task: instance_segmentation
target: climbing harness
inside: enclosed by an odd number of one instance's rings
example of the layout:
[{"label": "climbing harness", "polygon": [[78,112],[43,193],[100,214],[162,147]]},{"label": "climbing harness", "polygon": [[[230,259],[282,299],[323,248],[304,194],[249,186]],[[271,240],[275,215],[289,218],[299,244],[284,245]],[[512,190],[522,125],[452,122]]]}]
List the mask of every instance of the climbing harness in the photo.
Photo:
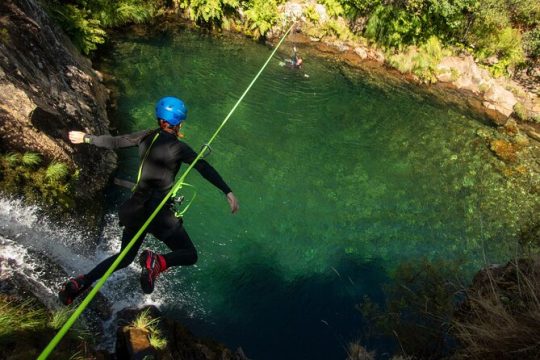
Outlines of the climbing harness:
[{"label": "climbing harness", "polygon": [[147,157],[148,157],[150,150],[152,147],[152,146],[159,136],[159,129],[158,131],[153,138],[150,144],[150,145],[146,151],[142,161],[139,167],[137,179],[135,184],[132,189],[133,193],[134,192],[139,184],[142,174],[142,170]]},{"label": "climbing harness", "polygon": [[[117,257],[113,263],[75,310],[66,322],[38,357],[38,360],[45,360],[77,319],[117,267],[147,228],[164,205],[168,202],[171,197],[176,198],[178,195],[178,191],[184,186],[193,187],[183,181],[195,165],[204,155],[206,149],[210,149],[210,145],[217,136],[256,81],[262,73],[277,51],[293,27],[294,22],[284,34],[266,61],[220,125],[211,137],[207,143],[203,145],[204,151],[201,151],[198,155],[152,213],[124,249]],[[194,196],[185,209],[181,212],[180,217],[189,208],[194,198]],[[142,171],[142,164],[141,162],[137,185]],[[157,139],[158,133],[154,138],[152,143]]]}]

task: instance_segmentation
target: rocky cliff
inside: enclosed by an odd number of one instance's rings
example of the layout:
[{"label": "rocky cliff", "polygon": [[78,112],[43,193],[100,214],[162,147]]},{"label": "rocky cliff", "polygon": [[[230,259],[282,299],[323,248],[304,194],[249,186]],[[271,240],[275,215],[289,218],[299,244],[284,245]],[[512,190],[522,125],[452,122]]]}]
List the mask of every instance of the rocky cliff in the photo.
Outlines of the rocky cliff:
[{"label": "rocky cliff", "polygon": [[75,196],[80,199],[91,199],[104,188],[110,174],[116,165],[116,155],[111,151],[104,151],[84,146],[73,147],[67,139],[67,133],[71,128],[99,134],[107,133],[109,125],[106,112],[107,90],[99,81],[88,60],[79,55],[77,51],[60,29],[52,21],[36,0],[2,0],[0,6],[0,149],[4,152],[13,151],[30,151],[39,152],[49,161],[60,161],[67,164],[73,169],[80,167],[80,180]]}]

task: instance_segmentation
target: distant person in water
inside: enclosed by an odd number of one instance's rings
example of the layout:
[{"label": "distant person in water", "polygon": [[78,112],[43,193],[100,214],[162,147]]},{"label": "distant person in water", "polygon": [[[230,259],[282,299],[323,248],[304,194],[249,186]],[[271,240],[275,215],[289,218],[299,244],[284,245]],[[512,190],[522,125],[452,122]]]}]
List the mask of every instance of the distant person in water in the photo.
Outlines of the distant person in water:
[{"label": "distant person in water", "polygon": [[[188,111],[180,99],[173,97],[166,97],[158,100],[155,111],[158,127],[121,136],[96,136],[77,131],[70,131],[69,136],[70,141],[75,144],[85,143],[104,148],[113,149],[137,146],[140,160],[139,175],[131,197],[120,206],[119,213],[120,224],[124,227],[120,252],[104,260],[88,273],[68,280],[63,284],[59,294],[60,300],[67,305],[96,281],[102,277],[120,253],[132,239],[172,187],[181,163],[191,164],[198,155],[189,145],[179,139],[180,131]],[[181,265],[186,266],[195,264],[197,260],[197,251],[185,229],[181,218],[176,217],[169,200],[120,263],[116,270],[124,268],[133,262],[144,240],[146,234],[150,233],[167,245],[171,251],[165,254],[158,254],[150,250],[144,250],[139,259],[141,267],[140,281],[143,293],[153,293],[156,277],[168,268]],[[239,206],[236,197],[217,171],[207,161],[200,159],[194,167],[204,178],[225,194],[232,213],[237,213]]]},{"label": "distant person in water", "polygon": [[291,57],[290,62],[291,66],[295,68],[299,68],[302,66],[303,62],[302,58],[299,57],[297,53],[297,49],[295,45],[293,48],[293,53]]}]

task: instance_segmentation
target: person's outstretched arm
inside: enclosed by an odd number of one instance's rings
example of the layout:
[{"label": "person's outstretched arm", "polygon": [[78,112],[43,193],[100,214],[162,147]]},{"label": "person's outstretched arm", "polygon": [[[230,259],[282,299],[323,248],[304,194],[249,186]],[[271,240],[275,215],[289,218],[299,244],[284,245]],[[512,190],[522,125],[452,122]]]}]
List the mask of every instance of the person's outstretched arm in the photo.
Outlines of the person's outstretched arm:
[{"label": "person's outstretched arm", "polygon": [[123,148],[128,147],[137,146],[143,138],[154,130],[144,130],[137,132],[120,136],[102,135],[98,136],[89,134],[79,131],[69,131],[69,140],[74,144],[85,143],[95,145],[95,146],[110,149]]},{"label": "person's outstretched arm", "polygon": [[[237,199],[232,191],[214,167],[212,167],[204,158],[197,161],[194,167],[204,178],[217,188],[221,190],[226,196],[228,202],[232,213],[236,213],[239,209],[239,204]],[[194,161],[197,155],[188,145],[182,142],[180,157],[181,161],[185,163],[190,164]]]}]

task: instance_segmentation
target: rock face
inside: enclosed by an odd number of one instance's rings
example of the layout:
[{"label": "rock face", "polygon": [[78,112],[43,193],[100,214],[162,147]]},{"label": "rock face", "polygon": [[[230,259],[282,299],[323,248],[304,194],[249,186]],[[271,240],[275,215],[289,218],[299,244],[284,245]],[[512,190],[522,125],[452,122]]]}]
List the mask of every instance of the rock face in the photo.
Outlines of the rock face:
[{"label": "rock face", "polygon": [[75,163],[81,167],[80,192],[75,195],[79,198],[93,198],[97,192],[102,190],[116,164],[116,157],[112,151],[102,151],[83,146],[74,147],[67,139],[67,132],[72,129],[86,131],[98,134],[107,133],[109,124],[106,113],[107,90],[100,84],[88,60],[83,58],[38,4],[36,0],[5,0],[0,2],[0,23],[7,33],[0,42],[0,134],[1,138],[0,151],[35,151],[41,153],[49,160],[61,161],[75,168]]},{"label": "rock face", "polygon": [[514,106],[517,102],[514,94],[506,89],[494,79],[490,75],[488,71],[479,67],[471,56],[461,57],[445,57],[438,65],[439,72],[436,78],[441,82],[453,83],[456,88],[470,91],[474,94],[482,97],[482,104],[487,115],[494,120],[497,124],[502,125],[514,111]]}]

